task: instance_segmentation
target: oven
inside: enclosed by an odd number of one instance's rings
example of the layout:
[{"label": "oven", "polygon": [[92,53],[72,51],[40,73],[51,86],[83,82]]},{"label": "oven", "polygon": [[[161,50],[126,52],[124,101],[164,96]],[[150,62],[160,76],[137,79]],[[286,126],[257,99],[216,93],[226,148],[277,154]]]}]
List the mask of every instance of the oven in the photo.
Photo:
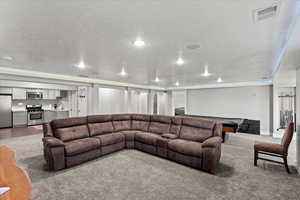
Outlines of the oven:
[{"label": "oven", "polygon": [[27,125],[35,125],[42,124],[43,122],[44,116],[44,112],[42,111],[30,111],[28,112],[27,121]]},{"label": "oven", "polygon": [[27,125],[35,125],[42,124],[44,120],[44,112],[41,105],[28,105],[26,106],[27,110]]},{"label": "oven", "polygon": [[43,93],[41,92],[29,92],[25,93],[27,94],[27,99],[32,100],[32,99],[35,100],[39,100],[43,99]]}]

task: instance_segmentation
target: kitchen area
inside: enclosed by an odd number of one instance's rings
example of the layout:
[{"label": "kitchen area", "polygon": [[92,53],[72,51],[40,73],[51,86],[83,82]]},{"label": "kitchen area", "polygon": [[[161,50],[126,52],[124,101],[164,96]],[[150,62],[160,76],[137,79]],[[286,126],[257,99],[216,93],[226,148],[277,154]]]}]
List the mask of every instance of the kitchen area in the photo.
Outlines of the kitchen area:
[{"label": "kitchen area", "polygon": [[58,89],[44,89],[36,88],[6,87],[0,87],[0,128],[19,127],[24,127],[37,125],[57,119],[70,117],[71,111],[71,97],[73,92],[72,90]]}]

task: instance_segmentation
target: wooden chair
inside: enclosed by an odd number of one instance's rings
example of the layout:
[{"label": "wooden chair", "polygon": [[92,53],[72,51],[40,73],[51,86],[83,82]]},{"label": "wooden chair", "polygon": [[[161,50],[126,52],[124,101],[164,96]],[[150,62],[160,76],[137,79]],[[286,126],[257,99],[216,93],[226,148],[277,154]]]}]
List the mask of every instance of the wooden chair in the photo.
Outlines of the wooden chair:
[{"label": "wooden chair", "polygon": [[[267,143],[256,143],[254,146],[254,165],[257,166],[257,160],[259,159],[276,163],[285,165],[285,166],[287,173],[291,173],[290,172],[287,161],[288,152],[288,148],[291,142],[293,136],[294,130],[294,124],[293,122],[289,122],[287,127],[285,130],[284,135],[281,141],[281,144]],[[259,157],[258,154],[262,154],[270,156],[278,157],[283,159],[283,162],[281,162],[264,158]]]}]

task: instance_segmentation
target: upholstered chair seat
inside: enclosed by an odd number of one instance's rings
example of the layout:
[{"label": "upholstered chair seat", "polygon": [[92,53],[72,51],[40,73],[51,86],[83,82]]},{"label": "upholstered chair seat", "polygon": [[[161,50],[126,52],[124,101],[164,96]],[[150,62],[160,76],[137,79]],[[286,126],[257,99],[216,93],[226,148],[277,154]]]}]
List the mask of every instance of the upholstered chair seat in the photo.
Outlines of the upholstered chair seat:
[{"label": "upholstered chair seat", "polygon": [[[287,173],[291,173],[290,172],[287,161],[288,151],[289,146],[292,140],[294,131],[294,124],[293,122],[289,122],[285,130],[283,137],[281,141],[281,144],[267,143],[256,143],[254,146],[254,165],[257,166],[257,162],[259,159],[262,160],[268,161],[280,164],[284,164],[286,169]],[[271,160],[267,158],[261,157],[259,157],[259,154],[262,154],[270,156],[278,157],[283,159],[283,162],[282,162],[275,160]]]},{"label": "upholstered chair seat", "polygon": [[261,151],[273,153],[278,154],[283,154],[284,149],[283,145],[279,144],[267,143],[256,143],[254,146],[254,147],[257,151]]}]

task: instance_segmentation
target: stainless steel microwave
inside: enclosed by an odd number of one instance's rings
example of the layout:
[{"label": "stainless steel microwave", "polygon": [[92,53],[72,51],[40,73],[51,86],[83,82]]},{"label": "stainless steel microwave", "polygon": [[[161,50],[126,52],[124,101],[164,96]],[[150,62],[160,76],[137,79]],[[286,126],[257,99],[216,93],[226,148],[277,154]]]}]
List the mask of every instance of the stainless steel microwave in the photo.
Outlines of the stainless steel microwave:
[{"label": "stainless steel microwave", "polygon": [[35,99],[36,100],[43,99],[43,93],[41,92],[27,92],[27,99]]}]

